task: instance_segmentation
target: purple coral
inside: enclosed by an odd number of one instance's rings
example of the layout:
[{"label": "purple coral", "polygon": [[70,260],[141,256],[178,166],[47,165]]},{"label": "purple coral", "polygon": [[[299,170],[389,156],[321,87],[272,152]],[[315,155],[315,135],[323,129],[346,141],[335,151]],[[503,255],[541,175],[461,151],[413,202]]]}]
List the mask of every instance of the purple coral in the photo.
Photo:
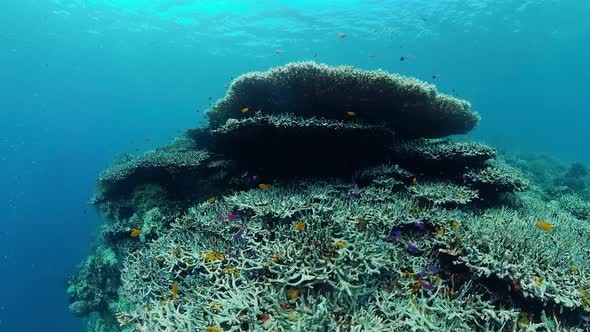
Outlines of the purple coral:
[{"label": "purple coral", "polygon": [[407,245],[407,249],[410,253],[414,254],[418,252],[418,250],[417,246],[410,241],[409,241]]},{"label": "purple coral", "polygon": [[247,228],[243,227],[234,235],[234,240],[237,241],[241,239],[246,229]]}]

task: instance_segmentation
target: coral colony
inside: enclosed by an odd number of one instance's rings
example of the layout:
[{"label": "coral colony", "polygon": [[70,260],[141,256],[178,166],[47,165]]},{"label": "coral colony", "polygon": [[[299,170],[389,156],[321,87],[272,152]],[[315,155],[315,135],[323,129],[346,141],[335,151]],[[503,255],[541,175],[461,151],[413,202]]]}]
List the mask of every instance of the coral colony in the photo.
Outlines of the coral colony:
[{"label": "coral colony", "polygon": [[467,102],[438,92],[434,86],[415,79],[378,71],[367,71],[302,62],[244,75],[234,80],[227,94],[208,111],[209,127],[193,129],[163,148],[119,161],[101,173],[93,203],[106,220],[99,230],[99,244],[69,281],[70,310],[78,316],[89,318],[88,331],[498,331],[533,330],[588,331],[590,317],[590,233],[588,196],[567,186],[585,175],[578,167],[561,179],[562,191],[550,194],[531,170],[480,143],[445,136],[466,134],[481,120]]}]

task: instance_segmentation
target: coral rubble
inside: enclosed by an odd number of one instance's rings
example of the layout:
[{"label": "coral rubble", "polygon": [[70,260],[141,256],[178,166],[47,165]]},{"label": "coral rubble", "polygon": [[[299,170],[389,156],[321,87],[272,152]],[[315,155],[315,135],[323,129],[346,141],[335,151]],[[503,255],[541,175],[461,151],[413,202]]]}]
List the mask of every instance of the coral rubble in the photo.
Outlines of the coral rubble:
[{"label": "coral rubble", "polygon": [[[227,94],[208,113],[210,127],[192,129],[166,147],[117,162],[100,175],[93,203],[107,219],[100,229],[100,245],[69,281],[70,309],[77,315],[90,318],[89,331],[438,331],[588,330],[590,317],[590,230],[585,167],[576,164],[568,170],[556,168],[556,177],[549,178],[530,162],[500,157],[493,148],[477,142],[458,142],[445,136],[470,131],[480,120],[466,101],[438,93],[433,85],[389,73],[297,62],[262,73],[245,74],[234,81]],[[551,190],[553,182],[566,187],[556,199]]]}]

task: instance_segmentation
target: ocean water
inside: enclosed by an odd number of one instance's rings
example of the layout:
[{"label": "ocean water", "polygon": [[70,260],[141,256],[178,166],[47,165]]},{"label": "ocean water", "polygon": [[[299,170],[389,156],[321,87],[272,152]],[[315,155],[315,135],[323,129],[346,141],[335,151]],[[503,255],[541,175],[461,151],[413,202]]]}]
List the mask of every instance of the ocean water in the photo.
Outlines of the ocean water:
[{"label": "ocean water", "polygon": [[85,331],[85,323],[69,313],[65,282],[91,250],[99,220],[94,208],[88,205],[99,172],[124,153],[148,150],[168,142],[182,131],[204,122],[203,111],[227,91],[223,86],[242,73],[304,60],[314,60],[331,65],[350,65],[364,69],[381,69],[414,77],[436,84],[440,91],[469,100],[482,118],[480,126],[468,135],[509,152],[533,152],[546,154],[567,162],[578,161],[590,164],[588,89],[590,78],[590,2],[578,0],[496,0],[250,1],[128,0],[95,1],[2,0],[0,8],[0,331]]}]

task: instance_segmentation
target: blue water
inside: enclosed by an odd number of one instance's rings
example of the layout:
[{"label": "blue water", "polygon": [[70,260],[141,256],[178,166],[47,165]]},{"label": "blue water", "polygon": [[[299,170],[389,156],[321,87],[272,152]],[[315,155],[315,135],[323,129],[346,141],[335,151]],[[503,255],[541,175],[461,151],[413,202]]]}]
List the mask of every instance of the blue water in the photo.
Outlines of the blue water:
[{"label": "blue water", "polygon": [[224,86],[240,73],[312,58],[331,65],[347,64],[366,69],[382,69],[416,77],[437,84],[440,90],[467,99],[482,116],[481,126],[469,135],[512,152],[542,152],[564,160],[590,162],[587,144],[590,140],[587,86],[590,80],[590,2],[578,0],[503,0],[234,1],[80,1],[2,0],[0,8],[0,331],[84,331],[84,323],[70,315],[63,281],[76,270],[76,265],[89,254],[98,220],[93,208],[88,205],[98,172],[122,153],[141,151],[166,143],[181,130],[196,126],[208,104],[225,94]]}]

